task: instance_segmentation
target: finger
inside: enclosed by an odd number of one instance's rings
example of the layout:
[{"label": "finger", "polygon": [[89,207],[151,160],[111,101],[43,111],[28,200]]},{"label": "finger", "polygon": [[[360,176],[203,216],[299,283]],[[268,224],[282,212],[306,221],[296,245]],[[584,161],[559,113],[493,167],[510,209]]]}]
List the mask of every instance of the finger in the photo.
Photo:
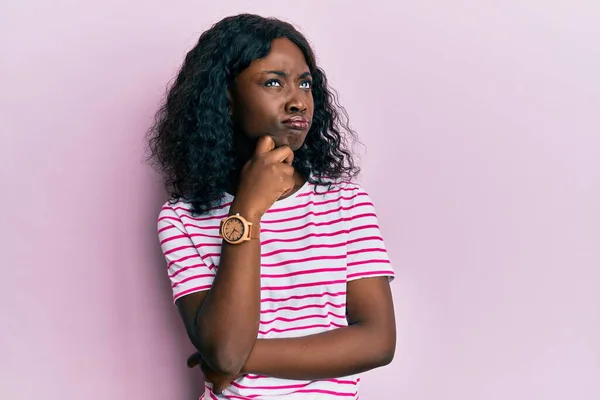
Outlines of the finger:
[{"label": "finger", "polygon": [[223,390],[222,385],[219,384],[215,382],[212,382],[213,386],[213,387],[212,391],[216,394],[218,395],[222,393]]},{"label": "finger", "polygon": [[213,386],[213,390],[214,390],[216,394],[221,394],[229,385],[229,383],[225,382],[221,382]]},{"label": "finger", "polygon": [[192,368],[196,367],[200,363],[201,357],[200,353],[198,352],[196,352],[188,357],[187,362],[187,364],[188,368]]},{"label": "finger", "polygon": [[272,137],[267,135],[260,137],[256,143],[255,154],[257,156],[267,153],[271,151],[275,148],[275,143]]},{"label": "finger", "polygon": [[[292,178],[296,170],[292,166],[286,163],[282,163],[284,164],[279,167],[281,167],[281,171],[286,175],[291,178]],[[290,183],[294,184],[294,180],[292,179]]]},{"label": "finger", "polygon": [[285,163],[291,165],[293,161],[294,157],[293,150],[288,146],[282,146],[272,151],[268,155],[269,161]]},{"label": "finger", "polygon": [[287,164],[292,165],[294,158],[294,154],[293,150],[290,149],[292,148],[288,148],[289,150],[288,156],[287,157],[283,162]]},{"label": "finger", "polygon": [[[295,187],[295,183],[292,177],[291,179],[291,176],[293,175],[293,171],[292,170],[292,175],[291,174],[289,179],[286,179],[286,186],[283,191],[279,198],[282,198],[294,191]],[[288,167],[293,170],[292,166]]]}]

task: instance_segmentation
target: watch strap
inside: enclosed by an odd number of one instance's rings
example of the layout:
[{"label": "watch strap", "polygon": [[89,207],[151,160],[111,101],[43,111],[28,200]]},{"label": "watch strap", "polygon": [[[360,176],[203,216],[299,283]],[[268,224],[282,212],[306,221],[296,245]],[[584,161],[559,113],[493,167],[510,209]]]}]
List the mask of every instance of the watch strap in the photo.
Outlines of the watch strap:
[{"label": "watch strap", "polygon": [[252,223],[248,222],[249,228],[249,238],[252,239],[259,239],[260,237],[260,224],[256,223]]}]

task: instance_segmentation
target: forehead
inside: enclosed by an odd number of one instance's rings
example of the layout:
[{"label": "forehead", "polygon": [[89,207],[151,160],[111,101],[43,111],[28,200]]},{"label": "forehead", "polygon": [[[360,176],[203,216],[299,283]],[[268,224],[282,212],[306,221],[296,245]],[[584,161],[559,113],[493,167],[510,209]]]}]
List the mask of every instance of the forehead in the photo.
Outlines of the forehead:
[{"label": "forehead", "polygon": [[306,72],[308,68],[304,55],[298,46],[288,39],[286,38],[280,38],[273,41],[270,52],[266,57],[255,61],[248,67],[249,72],[259,72],[263,70],[276,70],[300,73],[300,74]]}]

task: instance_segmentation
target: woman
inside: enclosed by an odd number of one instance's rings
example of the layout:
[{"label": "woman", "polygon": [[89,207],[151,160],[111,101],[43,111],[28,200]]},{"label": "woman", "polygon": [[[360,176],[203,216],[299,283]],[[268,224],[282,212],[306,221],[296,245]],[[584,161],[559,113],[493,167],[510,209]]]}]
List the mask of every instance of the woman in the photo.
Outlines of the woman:
[{"label": "woman", "polygon": [[351,180],[358,172],[343,135],[354,135],[340,116],[346,115],[334,102],[334,97],[306,39],[288,23],[246,14],[225,18],[202,34],[196,46],[189,52],[152,129],[150,139],[152,158],[164,174],[172,198],[161,210],[158,222],[159,241],[166,259],[174,297],[190,339],[199,352],[187,361],[190,366],[200,365],[207,379],[205,399],[309,399],[358,398],[359,373],[391,363],[395,348],[395,320],[389,283],[393,275],[369,195]]}]

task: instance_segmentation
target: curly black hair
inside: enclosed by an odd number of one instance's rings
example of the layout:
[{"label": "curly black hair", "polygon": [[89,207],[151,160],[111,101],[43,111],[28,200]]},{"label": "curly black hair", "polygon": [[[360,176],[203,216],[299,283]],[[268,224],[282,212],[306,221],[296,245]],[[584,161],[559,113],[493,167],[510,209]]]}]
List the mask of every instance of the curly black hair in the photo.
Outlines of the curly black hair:
[{"label": "curly black hair", "polygon": [[179,73],[171,86],[148,134],[149,161],[164,175],[166,187],[173,201],[184,200],[190,203],[195,214],[201,214],[220,203],[234,173],[239,173],[237,155],[233,148],[234,127],[229,111],[227,91],[234,83],[235,78],[255,60],[267,57],[274,39],[287,38],[298,46],[303,53],[313,79],[314,116],[311,128],[302,147],[295,152],[293,166],[313,184],[330,184],[334,181],[353,179],[359,172],[348,145],[356,140],[356,134],[349,128],[347,112],[338,104],[336,92],[328,86],[325,73],[316,64],[315,56],[306,38],[290,24],[274,18],[267,18],[250,14],[242,14],[224,18],[202,34],[194,48],[188,52]]}]

